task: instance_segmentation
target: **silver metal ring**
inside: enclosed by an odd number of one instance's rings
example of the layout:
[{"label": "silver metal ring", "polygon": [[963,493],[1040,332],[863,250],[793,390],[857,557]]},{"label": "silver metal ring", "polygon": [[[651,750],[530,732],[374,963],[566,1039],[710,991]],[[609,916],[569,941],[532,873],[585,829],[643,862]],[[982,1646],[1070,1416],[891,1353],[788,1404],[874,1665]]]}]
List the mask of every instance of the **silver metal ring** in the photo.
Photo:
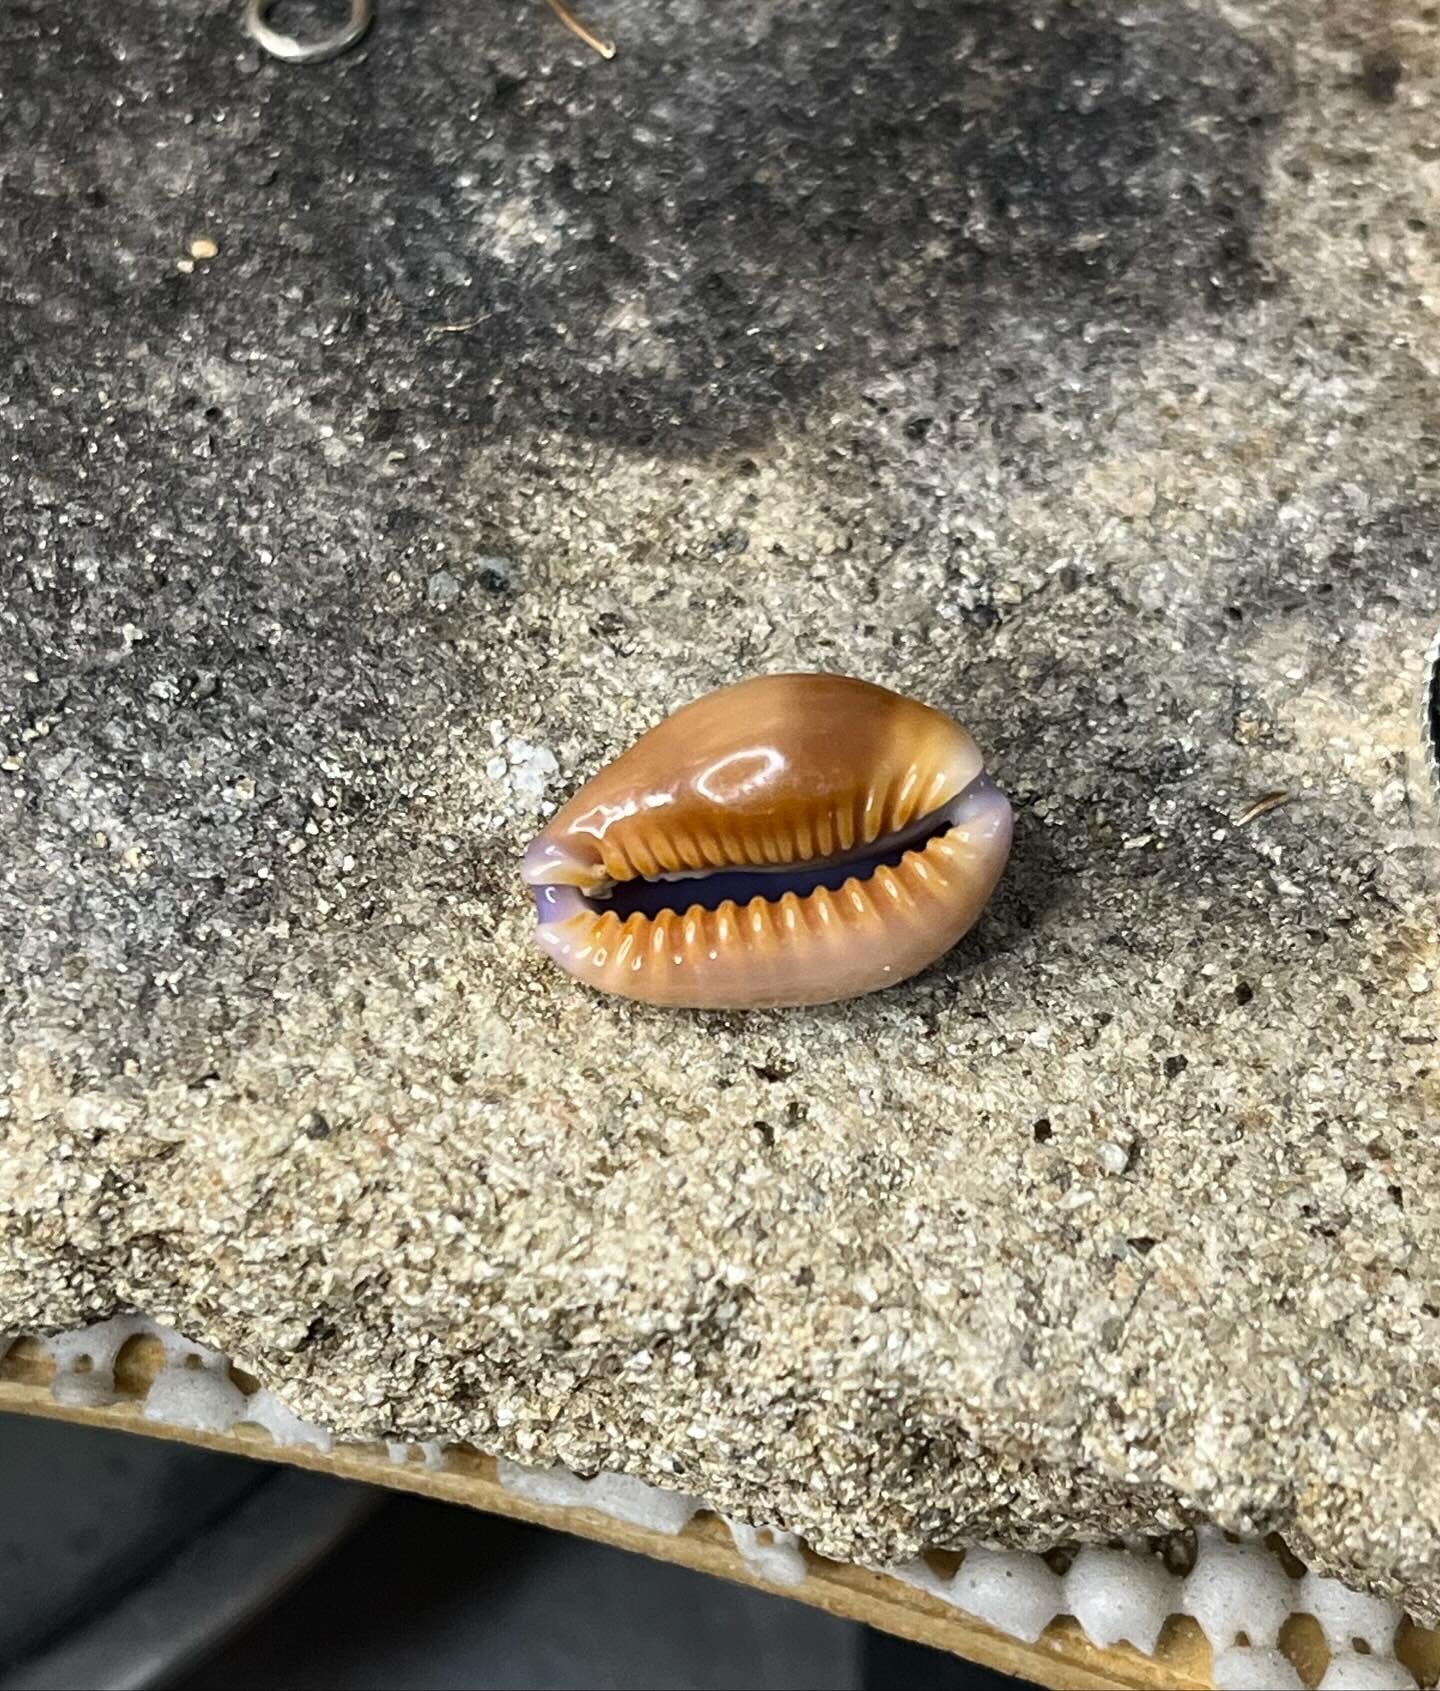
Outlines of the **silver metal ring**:
[{"label": "silver metal ring", "polygon": [[338,56],[356,44],[367,32],[372,19],[371,0],[350,0],[349,21],[333,34],[314,41],[304,42],[276,30],[268,23],[268,13],[275,0],[247,0],[244,17],[245,29],[257,43],[276,58],[292,63],[316,63]]},{"label": "silver metal ring", "polygon": [[1427,652],[1422,689],[1422,735],[1428,767],[1436,789],[1440,792],[1440,634]]}]

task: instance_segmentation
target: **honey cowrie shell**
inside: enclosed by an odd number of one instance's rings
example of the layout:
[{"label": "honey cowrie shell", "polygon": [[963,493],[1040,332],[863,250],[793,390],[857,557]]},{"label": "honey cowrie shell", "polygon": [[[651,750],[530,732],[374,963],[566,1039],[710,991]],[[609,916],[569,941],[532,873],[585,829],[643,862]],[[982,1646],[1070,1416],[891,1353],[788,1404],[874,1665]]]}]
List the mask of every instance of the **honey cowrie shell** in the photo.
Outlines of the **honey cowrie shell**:
[{"label": "honey cowrie shell", "polygon": [[535,894],[540,946],[573,976],[601,990],[668,1007],[745,1008],[827,1003],[895,984],[934,962],[974,924],[1004,869],[1013,829],[1009,802],[984,772],[982,755],[966,728],[932,707],[861,680],[824,673],[760,676],[711,693],[670,715],[589,781],[562,807],[524,853],[523,874]]}]

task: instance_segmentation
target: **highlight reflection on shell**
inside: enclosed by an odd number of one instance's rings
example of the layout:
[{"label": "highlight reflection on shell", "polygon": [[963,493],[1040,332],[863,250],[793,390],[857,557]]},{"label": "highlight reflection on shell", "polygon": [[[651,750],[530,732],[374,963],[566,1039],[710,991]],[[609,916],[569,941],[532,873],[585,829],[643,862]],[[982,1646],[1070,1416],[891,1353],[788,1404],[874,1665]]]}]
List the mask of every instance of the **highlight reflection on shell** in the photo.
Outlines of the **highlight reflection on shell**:
[{"label": "highlight reflection on shell", "polygon": [[671,715],[595,776],[563,806],[526,851],[522,872],[536,895],[540,946],[570,973],[601,990],[665,1006],[735,1008],[826,1003],[897,983],[941,956],[973,925],[1003,871],[1012,835],[1010,804],[984,773],[982,754],[965,728],[938,710],[861,680],[822,673],[761,676],[711,693]]}]

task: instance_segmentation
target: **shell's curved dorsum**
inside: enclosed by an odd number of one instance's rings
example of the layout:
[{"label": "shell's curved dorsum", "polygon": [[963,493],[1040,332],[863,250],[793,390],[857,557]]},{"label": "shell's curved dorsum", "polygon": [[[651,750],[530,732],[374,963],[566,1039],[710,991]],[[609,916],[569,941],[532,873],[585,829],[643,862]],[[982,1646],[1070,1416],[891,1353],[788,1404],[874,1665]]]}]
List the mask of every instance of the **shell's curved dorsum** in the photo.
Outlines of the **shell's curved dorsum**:
[{"label": "shell's curved dorsum", "polygon": [[938,710],[861,680],[820,673],[761,676],[709,694],[662,721],[576,793],[529,846],[522,869],[538,903],[540,944],[564,969],[599,989],[666,1006],[733,1008],[825,1003],[894,984],[931,963],[972,927],[1004,868],[1011,837],[1010,805],[984,773],[982,754],[965,728]]}]

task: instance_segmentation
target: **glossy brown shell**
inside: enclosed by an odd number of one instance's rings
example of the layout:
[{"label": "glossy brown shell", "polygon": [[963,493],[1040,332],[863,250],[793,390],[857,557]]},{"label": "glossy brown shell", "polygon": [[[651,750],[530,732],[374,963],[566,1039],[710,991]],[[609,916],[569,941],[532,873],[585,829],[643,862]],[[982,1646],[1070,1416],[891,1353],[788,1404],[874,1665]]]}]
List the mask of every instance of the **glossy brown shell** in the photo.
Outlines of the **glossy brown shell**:
[{"label": "glossy brown shell", "polygon": [[[568,918],[541,924],[539,942],[564,968],[598,988],[654,1003],[696,1007],[741,1007],[826,1002],[893,983],[934,961],[974,923],[1003,867],[1009,843],[1010,807],[982,776],[983,758],[968,731],[941,711],[864,681],[821,673],[763,676],[719,690],[675,712],[600,772],[566,803],[527,850],[523,872],[532,886],[575,887]],[[588,902],[618,882],[735,867],[803,864],[865,847],[906,829],[968,791],[977,795],[974,813],[888,867],[839,887],[704,908],[698,903],[657,916],[620,916]]]}]

